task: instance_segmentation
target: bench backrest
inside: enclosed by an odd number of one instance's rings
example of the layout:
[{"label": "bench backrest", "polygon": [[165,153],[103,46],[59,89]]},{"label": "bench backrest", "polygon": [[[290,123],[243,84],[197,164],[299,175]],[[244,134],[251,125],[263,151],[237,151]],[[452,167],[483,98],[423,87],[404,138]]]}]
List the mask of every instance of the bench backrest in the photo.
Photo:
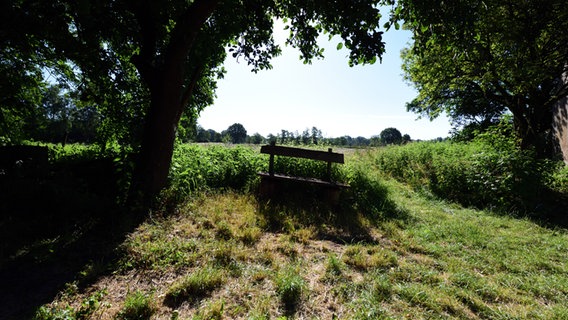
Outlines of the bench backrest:
[{"label": "bench backrest", "polygon": [[315,160],[319,160],[327,162],[326,180],[331,182],[331,167],[332,163],[344,163],[344,155],[339,153],[334,153],[330,147],[327,152],[325,151],[313,150],[289,147],[277,146],[272,144],[268,145],[262,146],[260,152],[266,154],[270,154],[269,165],[269,175],[274,175],[274,155],[310,159]]},{"label": "bench backrest", "polygon": [[339,163],[344,164],[344,154],[332,152],[331,148],[326,151],[313,150],[290,147],[279,146],[271,145],[266,145],[261,147],[261,153],[273,155],[294,157],[299,158],[303,158],[315,160],[319,160],[327,162]]}]

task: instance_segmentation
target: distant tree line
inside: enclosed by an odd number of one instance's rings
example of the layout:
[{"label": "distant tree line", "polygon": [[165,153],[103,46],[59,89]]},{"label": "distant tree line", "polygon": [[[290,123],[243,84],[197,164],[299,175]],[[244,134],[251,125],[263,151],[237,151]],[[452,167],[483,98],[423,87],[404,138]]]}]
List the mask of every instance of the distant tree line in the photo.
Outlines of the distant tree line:
[{"label": "distant tree line", "polygon": [[[0,131],[0,136],[7,137],[13,142],[20,140],[29,140],[64,144],[71,143],[79,143],[90,144],[104,141],[109,139],[105,135],[111,132],[115,132],[115,139],[120,139],[122,135],[116,131],[105,130],[109,125],[96,107],[82,102],[73,93],[58,85],[52,84],[47,84],[40,87],[37,104],[28,110],[20,119],[21,126],[9,133]],[[383,130],[379,134],[368,138],[360,136],[352,137],[347,135],[339,137],[324,137],[321,130],[316,127],[307,128],[300,133],[296,130],[288,130],[282,129],[278,134],[269,134],[265,137],[258,133],[250,135],[241,123],[234,123],[221,132],[201,127],[192,118],[184,117],[180,121],[177,130],[177,138],[182,142],[252,144],[261,144],[273,142],[285,145],[326,145],[356,147],[379,146],[398,144],[403,144],[411,141],[410,135],[406,134],[402,135],[398,129],[390,127]],[[135,125],[123,129],[130,135],[138,134]]]},{"label": "distant tree line", "polygon": [[[35,106],[27,109],[25,113],[13,117],[13,121],[19,125],[11,127],[9,132],[2,126],[0,129],[0,144],[19,142],[21,140],[29,140],[64,144],[69,143],[84,143],[88,144],[95,143],[99,135],[98,132],[102,122],[102,117],[99,111],[92,105],[82,104],[70,94],[57,85],[45,85],[38,90],[38,100]],[[5,113],[4,117],[11,116],[11,114]]]},{"label": "distant tree line", "polygon": [[360,136],[354,137],[347,135],[339,137],[324,137],[321,130],[316,127],[308,128],[301,132],[282,129],[278,134],[269,134],[265,137],[258,133],[251,135],[247,135],[247,131],[241,123],[235,123],[222,132],[218,132],[212,129],[206,129],[198,125],[196,127],[194,136],[189,136],[182,140],[183,142],[214,143],[236,143],[261,144],[274,142],[278,144],[287,145],[316,145],[320,144],[325,145],[355,147],[381,146],[390,145],[399,145],[411,142],[411,137],[407,134],[402,135],[398,129],[390,127],[383,130],[377,135],[368,138]]}]

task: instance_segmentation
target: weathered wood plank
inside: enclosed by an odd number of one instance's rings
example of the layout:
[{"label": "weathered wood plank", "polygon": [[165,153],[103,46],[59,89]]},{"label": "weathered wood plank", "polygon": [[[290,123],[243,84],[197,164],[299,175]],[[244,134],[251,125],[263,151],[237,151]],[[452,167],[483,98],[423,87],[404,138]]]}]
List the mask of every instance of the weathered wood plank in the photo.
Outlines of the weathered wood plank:
[{"label": "weathered wood plank", "polygon": [[303,149],[299,148],[289,147],[270,145],[262,146],[260,152],[265,154],[303,158],[315,160],[319,160],[329,162],[339,163],[344,164],[344,155],[340,153],[336,153],[331,151],[324,151]]},{"label": "weathered wood plank", "polygon": [[278,174],[273,174],[261,172],[257,174],[264,179],[284,180],[289,181],[294,181],[308,183],[325,186],[329,187],[344,188],[348,188],[351,186],[336,182],[332,182],[313,178],[301,177],[290,176]]}]

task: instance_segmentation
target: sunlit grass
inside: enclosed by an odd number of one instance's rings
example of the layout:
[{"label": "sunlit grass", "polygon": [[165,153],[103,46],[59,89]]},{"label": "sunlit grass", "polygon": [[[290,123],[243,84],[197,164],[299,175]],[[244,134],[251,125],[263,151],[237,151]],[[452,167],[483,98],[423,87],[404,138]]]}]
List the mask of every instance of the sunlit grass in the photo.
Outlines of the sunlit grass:
[{"label": "sunlit grass", "polygon": [[[276,319],[280,317],[338,319],[424,318],[485,319],[563,319],[568,317],[568,231],[543,227],[532,221],[497,215],[490,211],[468,209],[452,203],[438,200],[383,176],[361,155],[356,165],[367,170],[369,175],[356,177],[362,185],[372,185],[376,189],[359,193],[367,204],[347,196],[340,208],[310,205],[304,206],[260,200],[249,193],[235,191],[201,192],[179,205],[176,212],[154,216],[129,235],[122,248],[123,255],[114,274],[93,285],[105,287],[109,294],[102,297],[108,305],[126,306],[124,291],[127,282],[132,292],[152,292],[155,302],[155,317],[167,319]],[[72,294],[60,297],[75,309],[88,295],[75,289]],[[112,318],[120,312],[118,307],[108,312],[105,318]],[[383,201],[380,205],[373,204],[373,198]],[[385,194],[389,199],[375,197]]]}]

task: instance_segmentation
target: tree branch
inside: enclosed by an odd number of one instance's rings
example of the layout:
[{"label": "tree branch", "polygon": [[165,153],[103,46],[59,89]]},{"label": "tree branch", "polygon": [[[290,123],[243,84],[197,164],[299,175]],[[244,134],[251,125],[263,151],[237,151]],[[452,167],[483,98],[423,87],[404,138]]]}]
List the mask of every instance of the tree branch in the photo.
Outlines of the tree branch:
[{"label": "tree branch", "polygon": [[172,61],[182,61],[190,50],[196,38],[198,33],[207,20],[215,10],[220,1],[218,0],[196,0],[187,9],[177,20],[175,28],[172,32],[172,36],[166,52],[169,57],[165,60]]},{"label": "tree branch", "polygon": [[187,106],[199,79],[201,76],[203,69],[203,65],[200,65],[194,70],[191,76],[190,81],[188,85],[183,93],[181,103],[181,107],[179,112],[177,116],[177,122],[180,119],[183,112],[185,106]]}]

